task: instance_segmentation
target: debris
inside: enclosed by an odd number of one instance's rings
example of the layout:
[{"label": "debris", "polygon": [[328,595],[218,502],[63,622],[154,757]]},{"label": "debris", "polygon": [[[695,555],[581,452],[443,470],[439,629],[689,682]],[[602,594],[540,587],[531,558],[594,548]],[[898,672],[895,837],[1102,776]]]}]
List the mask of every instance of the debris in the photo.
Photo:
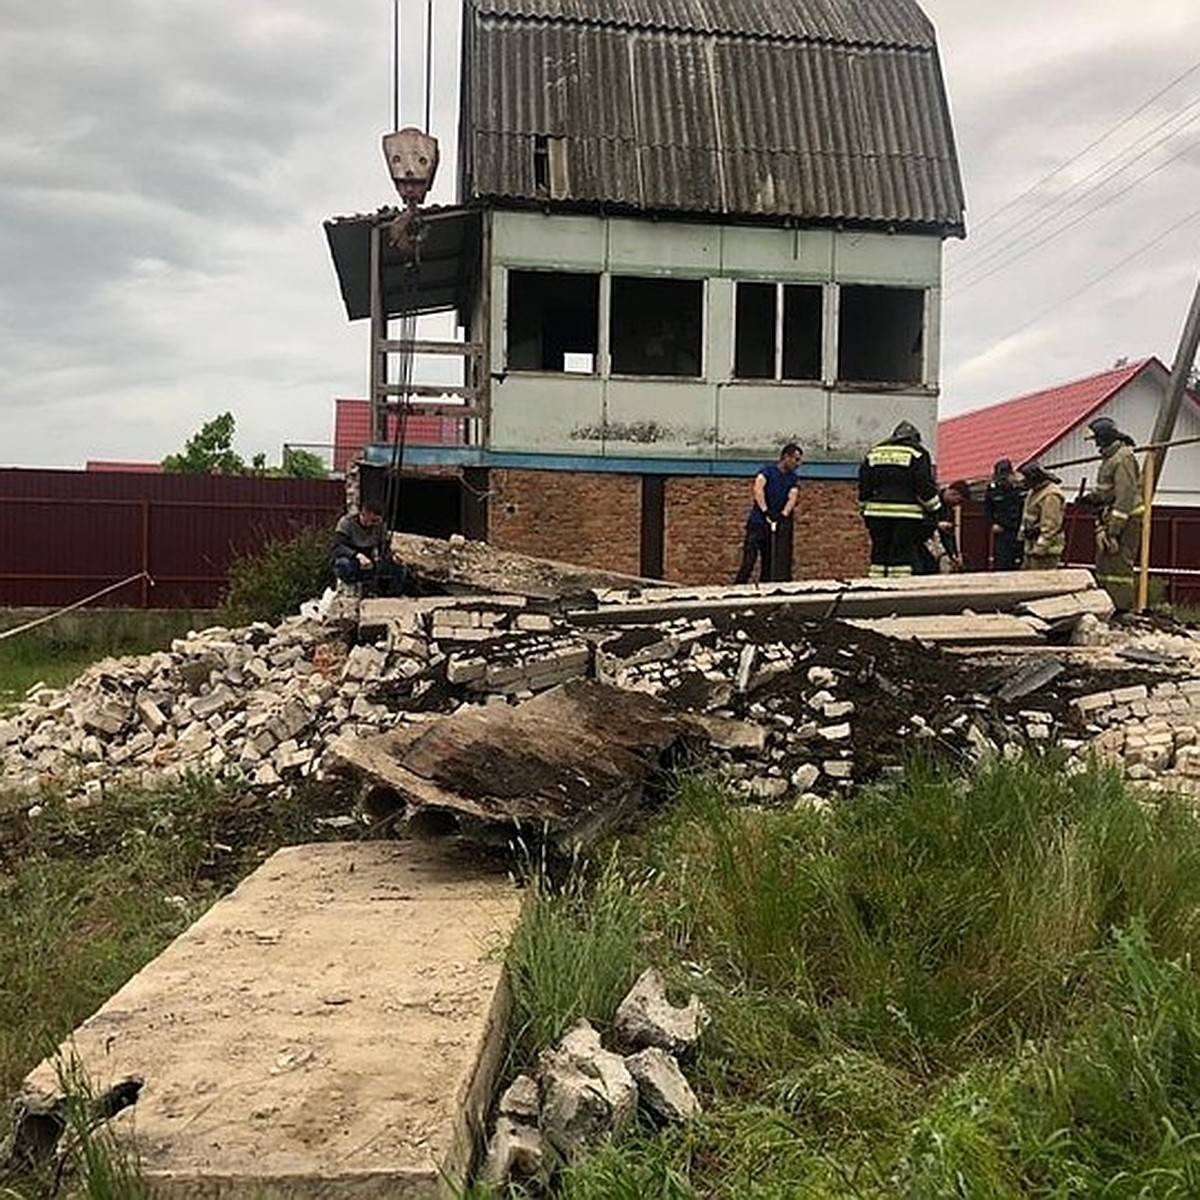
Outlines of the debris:
[{"label": "debris", "polygon": [[625,1057],[624,1061],[637,1086],[639,1105],[660,1121],[671,1123],[683,1123],[699,1113],[700,1104],[674,1057],[663,1049],[652,1046]]},{"label": "debris", "polygon": [[997,693],[1000,699],[1006,701],[1016,700],[1039,690],[1063,674],[1065,670],[1063,663],[1055,658],[1034,658],[1017,665],[1015,674],[1004,682]]},{"label": "debris", "polygon": [[621,1045],[631,1050],[655,1047],[674,1053],[686,1052],[696,1043],[707,1020],[707,1014],[698,997],[692,995],[684,1007],[670,1005],[661,975],[650,967],[638,979],[617,1010],[614,1021],[614,1032]]}]

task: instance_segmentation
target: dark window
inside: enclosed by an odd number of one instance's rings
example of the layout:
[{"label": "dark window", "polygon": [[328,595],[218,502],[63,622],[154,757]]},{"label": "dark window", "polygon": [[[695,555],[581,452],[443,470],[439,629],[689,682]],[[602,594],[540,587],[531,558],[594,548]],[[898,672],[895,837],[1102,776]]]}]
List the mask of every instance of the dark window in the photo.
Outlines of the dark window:
[{"label": "dark window", "polygon": [[596,274],[576,274],[512,270],[508,272],[507,366],[511,370],[595,373],[598,346],[599,278]]},{"label": "dark window", "polygon": [[789,380],[818,380],[822,378],[823,306],[823,289],[818,286],[787,285],[783,288],[784,298],[782,366],[782,378]]},{"label": "dark window", "polygon": [[610,330],[611,370],[617,374],[684,376],[696,377],[701,375],[704,284],[701,280],[657,279],[614,277],[612,281]]},{"label": "dark window", "polygon": [[735,311],[735,377],[744,379],[775,378],[776,299],[778,287],[771,283],[739,282],[736,288]]},{"label": "dark window", "polygon": [[[822,348],[822,288],[816,285],[789,285],[754,282],[738,282],[736,292],[734,376],[745,379],[815,380],[821,378]],[[783,308],[781,326],[777,318],[781,295]],[[782,348],[777,342],[782,330]]]},{"label": "dark window", "polygon": [[922,381],[924,294],[922,290],[877,286],[842,286],[840,291],[838,377],[840,381],[894,384],[918,384]]}]

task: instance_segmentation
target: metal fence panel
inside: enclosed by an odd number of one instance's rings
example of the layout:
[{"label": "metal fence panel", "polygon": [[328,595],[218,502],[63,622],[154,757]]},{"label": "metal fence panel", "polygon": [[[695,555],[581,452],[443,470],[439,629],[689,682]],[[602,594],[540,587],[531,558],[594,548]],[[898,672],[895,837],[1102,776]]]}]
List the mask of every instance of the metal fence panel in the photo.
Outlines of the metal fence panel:
[{"label": "metal fence panel", "polygon": [[69,605],[124,579],[145,572],[154,583],[140,579],[102,598],[103,607],[210,608],[219,603],[227,583],[229,565],[236,556],[254,553],[270,539],[333,524],[344,509],[344,485],[339,481],[0,469],[0,605],[50,607]]}]

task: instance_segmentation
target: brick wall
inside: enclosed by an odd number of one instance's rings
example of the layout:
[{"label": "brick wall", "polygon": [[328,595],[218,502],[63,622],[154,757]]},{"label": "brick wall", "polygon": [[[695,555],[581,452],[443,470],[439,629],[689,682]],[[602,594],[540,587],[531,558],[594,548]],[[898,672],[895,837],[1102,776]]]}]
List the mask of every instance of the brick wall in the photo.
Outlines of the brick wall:
[{"label": "brick wall", "polygon": [[490,472],[488,504],[488,540],[502,549],[635,575],[640,569],[640,476],[613,474],[495,469]]},{"label": "brick wall", "polygon": [[[673,478],[667,482],[665,574],[672,581],[692,583],[732,582],[739,564],[746,517],[751,501],[752,479],[712,478]],[[803,481],[793,534],[793,579],[865,576],[868,563],[868,540],[858,511],[856,486],[853,482]]]},{"label": "brick wall", "polygon": [[[631,475],[493,469],[490,474],[488,510],[489,540],[499,548],[632,574],[640,573],[641,478]],[[666,480],[664,568],[667,580],[689,583],[732,582],[740,560],[744,525],[751,494],[751,478],[675,477]],[[835,578],[866,575],[869,544],[858,512],[855,485],[850,482],[803,481],[793,537],[793,578]]]}]

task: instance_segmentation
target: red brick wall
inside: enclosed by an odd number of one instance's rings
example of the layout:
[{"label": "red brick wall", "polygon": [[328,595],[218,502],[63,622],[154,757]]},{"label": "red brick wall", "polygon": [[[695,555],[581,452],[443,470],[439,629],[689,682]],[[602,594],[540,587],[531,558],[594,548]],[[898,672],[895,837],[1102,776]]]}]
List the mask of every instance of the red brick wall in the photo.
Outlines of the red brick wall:
[{"label": "red brick wall", "polygon": [[635,575],[640,570],[640,477],[620,474],[492,469],[489,481],[488,514],[489,542],[502,549]]},{"label": "red brick wall", "polygon": [[[752,497],[752,479],[680,477],[667,481],[665,575],[672,581],[691,583],[732,582],[739,564],[746,517]],[[858,511],[856,486],[853,482],[803,481],[793,534],[793,578],[837,578],[866,575],[868,562],[868,540]]]},{"label": "red brick wall", "polygon": [[[628,475],[493,469],[490,474],[488,510],[489,541],[504,549],[632,574],[640,573],[641,477]],[[667,580],[690,583],[721,583],[733,580],[740,560],[745,518],[751,499],[751,478],[672,477],[666,481],[664,569]],[[841,578],[867,574],[868,544],[852,482],[803,481],[793,537],[793,578]]]}]

